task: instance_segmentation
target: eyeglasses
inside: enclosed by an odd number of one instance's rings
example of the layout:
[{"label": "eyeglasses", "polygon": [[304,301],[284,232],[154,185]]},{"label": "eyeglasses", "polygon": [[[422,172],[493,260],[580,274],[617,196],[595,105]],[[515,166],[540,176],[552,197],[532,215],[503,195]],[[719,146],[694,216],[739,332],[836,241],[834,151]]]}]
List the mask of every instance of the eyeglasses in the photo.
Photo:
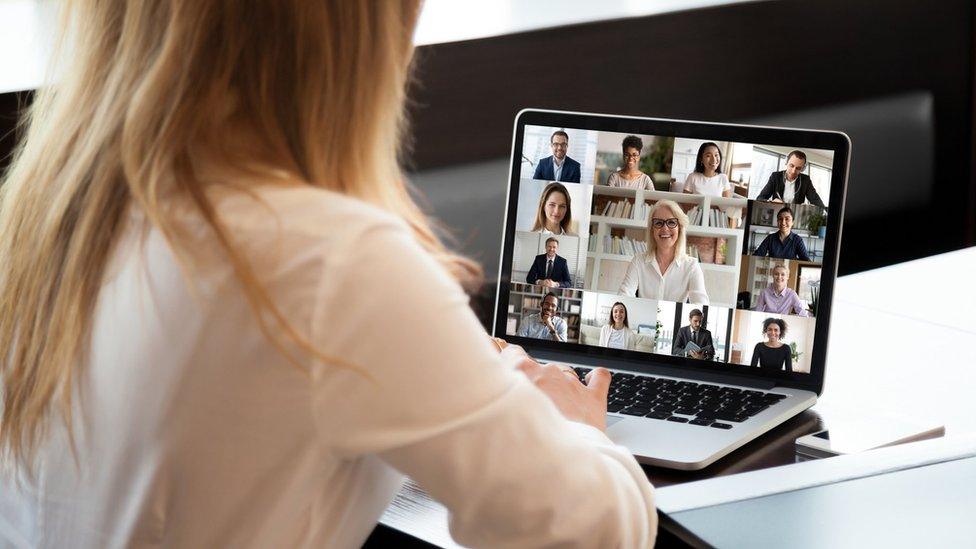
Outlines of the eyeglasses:
[{"label": "eyeglasses", "polygon": [[661,219],[657,218],[653,218],[651,224],[654,229],[660,229],[666,226],[671,229],[674,229],[678,227],[679,223],[677,218]]}]

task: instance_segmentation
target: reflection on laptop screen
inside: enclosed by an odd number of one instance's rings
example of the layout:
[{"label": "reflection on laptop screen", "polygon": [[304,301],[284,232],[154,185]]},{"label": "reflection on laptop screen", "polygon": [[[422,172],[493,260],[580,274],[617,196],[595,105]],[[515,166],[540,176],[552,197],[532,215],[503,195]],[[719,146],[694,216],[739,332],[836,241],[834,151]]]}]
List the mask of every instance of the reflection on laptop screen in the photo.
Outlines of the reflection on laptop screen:
[{"label": "reflection on laptop screen", "polygon": [[680,356],[699,361],[751,366],[766,372],[810,373],[834,155],[833,151],[717,140],[705,135],[693,138],[526,125],[523,133],[507,316],[506,335],[652,354]]}]

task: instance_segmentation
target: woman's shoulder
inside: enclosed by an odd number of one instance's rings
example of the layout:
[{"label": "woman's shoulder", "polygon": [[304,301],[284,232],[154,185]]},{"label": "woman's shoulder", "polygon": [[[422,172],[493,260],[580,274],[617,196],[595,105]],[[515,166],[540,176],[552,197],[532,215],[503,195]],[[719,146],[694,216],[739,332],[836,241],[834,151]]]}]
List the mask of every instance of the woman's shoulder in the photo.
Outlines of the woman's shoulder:
[{"label": "woman's shoulder", "polygon": [[675,260],[682,268],[690,270],[700,270],[700,263],[698,259],[686,253],[677,258],[676,256]]},{"label": "woman's shoulder", "polygon": [[406,230],[406,224],[393,214],[365,201],[329,190],[307,185],[261,185],[248,192],[225,192],[215,201],[217,209],[224,223],[236,229],[237,234],[255,231],[272,231],[306,236],[351,237],[377,227]]}]

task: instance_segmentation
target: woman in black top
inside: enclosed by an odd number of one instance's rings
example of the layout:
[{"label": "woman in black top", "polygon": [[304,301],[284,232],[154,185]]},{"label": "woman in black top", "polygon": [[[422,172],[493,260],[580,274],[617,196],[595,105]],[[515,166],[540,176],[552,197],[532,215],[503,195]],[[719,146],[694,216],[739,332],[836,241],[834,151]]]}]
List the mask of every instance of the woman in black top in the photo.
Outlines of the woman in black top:
[{"label": "woman in black top", "polygon": [[792,355],[790,346],[782,342],[781,338],[786,335],[787,325],[782,319],[768,318],[763,323],[763,331],[767,338],[766,342],[756,343],[752,357],[751,366],[759,366],[762,370],[770,372],[792,371]]}]

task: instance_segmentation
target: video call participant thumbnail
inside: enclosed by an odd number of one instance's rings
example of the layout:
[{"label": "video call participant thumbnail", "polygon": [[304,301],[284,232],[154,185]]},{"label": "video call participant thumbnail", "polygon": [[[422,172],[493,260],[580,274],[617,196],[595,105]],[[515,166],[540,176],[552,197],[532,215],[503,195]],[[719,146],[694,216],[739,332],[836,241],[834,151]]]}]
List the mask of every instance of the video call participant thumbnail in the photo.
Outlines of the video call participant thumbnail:
[{"label": "video call participant thumbnail", "polygon": [[527,283],[551,287],[571,287],[572,283],[567,261],[557,254],[559,242],[555,237],[549,237],[545,243],[546,253],[536,256],[526,278]]},{"label": "video call participant thumbnail", "polygon": [[629,327],[628,313],[625,305],[620,302],[613,303],[608,321],[601,329],[599,345],[604,347],[629,350],[635,350],[637,342],[637,336]]},{"label": "video call participant thumbnail", "polygon": [[563,184],[556,182],[552,182],[547,185],[541,194],[535,222],[532,229],[533,232],[540,232],[544,234],[573,235],[572,211],[570,194]]},{"label": "video call participant thumbnail", "polygon": [[550,145],[553,154],[539,160],[532,179],[539,179],[575,183],[579,183],[581,178],[581,167],[579,162],[571,158],[567,154],[569,142],[569,136],[565,131],[559,130],[551,134]]},{"label": "video call participant thumbnail", "polygon": [[771,372],[792,371],[792,352],[790,346],[782,341],[787,332],[787,323],[781,319],[767,318],[763,323],[763,331],[767,341],[756,343],[751,361],[751,366],[758,366],[764,371]]},{"label": "video call participant thumbnail", "polygon": [[790,315],[791,314],[804,317],[812,316],[803,305],[797,293],[787,286],[789,270],[786,266],[779,264],[774,267],[772,272],[773,282],[760,292],[755,311]]},{"label": "video call participant thumbnail", "polygon": [[705,286],[703,273],[697,260],[686,253],[686,231],[688,224],[688,217],[677,203],[669,200],[660,200],[652,206],[648,220],[647,253],[636,253],[626,272],[618,293],[620,295],[679,302],[689,301],[708,305],[709,301]]},{"label": "video call participant thumbnail", "polygon": [[806,165],[807,158],[804,152],[795,150],[788,154],[785,170],[771,173],[766,184],[757,196],[757,200],[801,204],[808,202],[820,207],[826,207],[815,189],[809,176],[802,173]]},{"label": "video call participant thumbnail", "polygon": [[[698,359],[709,360],[714,356],[714,348],[711,332],[703,327],[703,312],[697,308],[691,310],[689,314],[689,325],[681,327],[676,334],[672,348],[672,355],[681,356],[686,356]],[[694,344],[690,349],[698,348],[698,350],[688,350],[690,343]]]},{"label": "video call participant thumbnail", "polygon": [[792,210],[788,206],[784,206],[777,213],[778,232],[767,235],[754,252],[753,256],[770,257],[781,259],[797,259],[805,261],[811,261],[802,237],[792,232],[794,218]]},{"label": "video call participant thumbnail", "polygon": [[713,142],[707,142],[700,145],[696,160],[696,165],[693,172],[687,176],[683,189],[685,193],[698,194],[720,197],[731,197],[733,193],[731,184],[726,174],[722,173],[721,168],[722,157],[720,148]]},{"label": "video call participant thumbnail", "polygon": [[518,336],[539,339],[566,342],[568,331],[566,321],[558,316],[558,298],[555,294],[549,293],[542,298],[540,313],[530,315],[524,319],[517,333]]},{"label": "video call participant thumbnail", "polygon": [[622,152],[623,164],[619,170],[610,174],[606,182],[607,186],[633,189],[654,190],[653,182],[650,177],[639,169],[640,160],[643,142],[640,138],[634,135],[629,135],[622,140]]}]

